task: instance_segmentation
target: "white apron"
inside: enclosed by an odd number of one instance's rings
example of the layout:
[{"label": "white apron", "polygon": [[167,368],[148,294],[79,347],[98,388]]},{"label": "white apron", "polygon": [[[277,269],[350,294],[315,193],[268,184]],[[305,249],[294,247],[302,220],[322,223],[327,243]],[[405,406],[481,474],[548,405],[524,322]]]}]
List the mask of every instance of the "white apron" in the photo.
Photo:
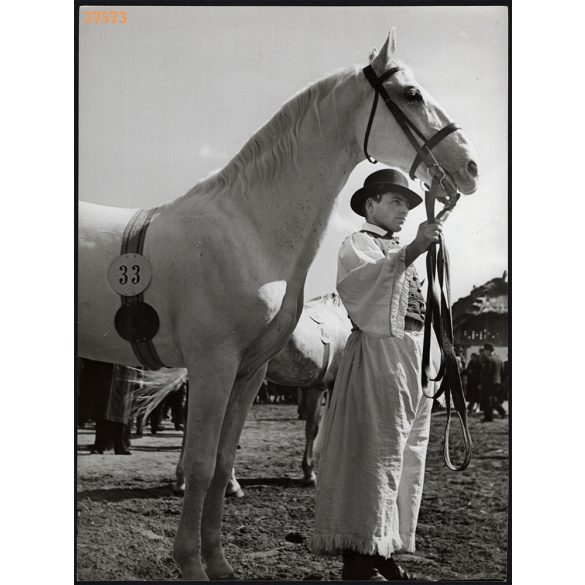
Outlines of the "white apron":
[{"label": "white apron", "polygon": [[[370,235],[357,232],[345,240],[339,254],[337,288],[351,318],[360,329],[349,336],[325,419],[318,471],[315,530],[311,543],[313,553],[336,554],[347,548],[368,554],[379,554],[386,557],[398,550],[414,552],[416,527],[422,494],[426,453],[429,435],[432,401],[423,395],[421,384],[422,332],[404,331],[410,279],[417,276],[414,267],[405,267],[405,247],[383,253]],[[365,229],[383,234],[383,230],[367,223]]]}]

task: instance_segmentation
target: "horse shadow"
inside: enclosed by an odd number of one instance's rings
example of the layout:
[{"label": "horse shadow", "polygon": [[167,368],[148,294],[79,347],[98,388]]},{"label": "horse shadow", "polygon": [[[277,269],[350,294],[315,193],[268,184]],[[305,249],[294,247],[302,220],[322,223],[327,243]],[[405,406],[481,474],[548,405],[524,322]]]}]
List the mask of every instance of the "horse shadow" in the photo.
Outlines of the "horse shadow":
[{"label": "horse shadow", "polygon": [[181,445],[174,445],[164,446],[160,445],[154,446],[142,445],[138,445],[132,444],[130,448],[132,451],[139,452],[181,452]]},{"label": "horse shadow", "polygon": [[77,493],[77,502],[89,501],[118,502],[135,499],[152,499],[167,498],[175,495],[172,483],[167,482],[161,485],[143,488],[137,487],[101,488],[81,491]]},{"label": "horse shadow", "polygon": [[278,486],[279,487],[288,488],[307,487],[302,478],[278,477],[261,477],[257,478],[238,478],[238,481],[242,487]]},{"label": "horse shadow", "polygon": [[[174,485],[170,482],[166,482],[157,486],[145,487],[134,487],[100,488],[81,491],[77,493],[77,502],[89,501],[118,502],[127,500],[140,499],[161,499],[171,497],[182,497],[182,495],[174,491]],[[256,478],[247,478],[237,479],[242,487],[249,488],[268,486],[276,486],[280,488],[304,488],[309,487],[300,479],[285,477],[260,477]]]}]

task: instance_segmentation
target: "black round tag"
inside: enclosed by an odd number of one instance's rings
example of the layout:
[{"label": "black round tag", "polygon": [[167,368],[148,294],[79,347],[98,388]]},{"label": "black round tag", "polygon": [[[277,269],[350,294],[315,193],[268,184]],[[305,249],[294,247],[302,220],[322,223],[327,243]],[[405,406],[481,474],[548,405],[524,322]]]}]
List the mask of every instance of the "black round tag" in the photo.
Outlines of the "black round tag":
[{"label": "black round tag", "polygon": [[120,307],[115,316],[115,328],[119,335],[125,340],[131,342],[144,342],[153,338],[159,330],[159,318],[155,309],[151,306],[144,302],[125,304]]}]

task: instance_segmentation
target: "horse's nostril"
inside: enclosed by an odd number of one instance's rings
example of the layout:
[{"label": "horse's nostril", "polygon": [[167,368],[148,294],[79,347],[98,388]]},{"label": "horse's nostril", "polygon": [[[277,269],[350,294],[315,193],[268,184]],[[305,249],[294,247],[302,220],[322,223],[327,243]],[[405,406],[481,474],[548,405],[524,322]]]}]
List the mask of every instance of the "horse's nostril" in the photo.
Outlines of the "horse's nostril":
[{"label": "horse's nostril", "polygon": [[478,169],[477,164],[473,161],[469,161],[467,167],[468,172],[471,177],[477,177],[478,173]]}]

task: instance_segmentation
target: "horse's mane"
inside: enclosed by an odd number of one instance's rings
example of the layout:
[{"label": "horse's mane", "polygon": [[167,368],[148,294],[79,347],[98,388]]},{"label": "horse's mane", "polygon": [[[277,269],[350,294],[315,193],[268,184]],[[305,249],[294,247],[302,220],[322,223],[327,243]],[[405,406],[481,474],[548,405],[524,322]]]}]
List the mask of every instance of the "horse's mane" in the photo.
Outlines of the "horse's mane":
[{"label": "horse's mane", "polygon": [[319,103],[346,80],[358,74],[360,70],[357,65],[334,73],[302,89],[288,101],[281,108],[268,122],[255,133],[225,167],[209,177],[196,184],[187,195],[209,192],[220,193],[232,188],[238,182],[245,194],[253,179],[256,184],[269,185],[277,174],[283,162],[293,161],[297,165],[297,145],[301,122],[312,108],[319,119]]},{"label": "horse's mane", "polygon": [[339,296],[336,292],[330,292],[332,293],[327,293],[323,295],[314,297],[307,302],[311,303],[330,304],[334,306],[341,306],[342,302]]}]

